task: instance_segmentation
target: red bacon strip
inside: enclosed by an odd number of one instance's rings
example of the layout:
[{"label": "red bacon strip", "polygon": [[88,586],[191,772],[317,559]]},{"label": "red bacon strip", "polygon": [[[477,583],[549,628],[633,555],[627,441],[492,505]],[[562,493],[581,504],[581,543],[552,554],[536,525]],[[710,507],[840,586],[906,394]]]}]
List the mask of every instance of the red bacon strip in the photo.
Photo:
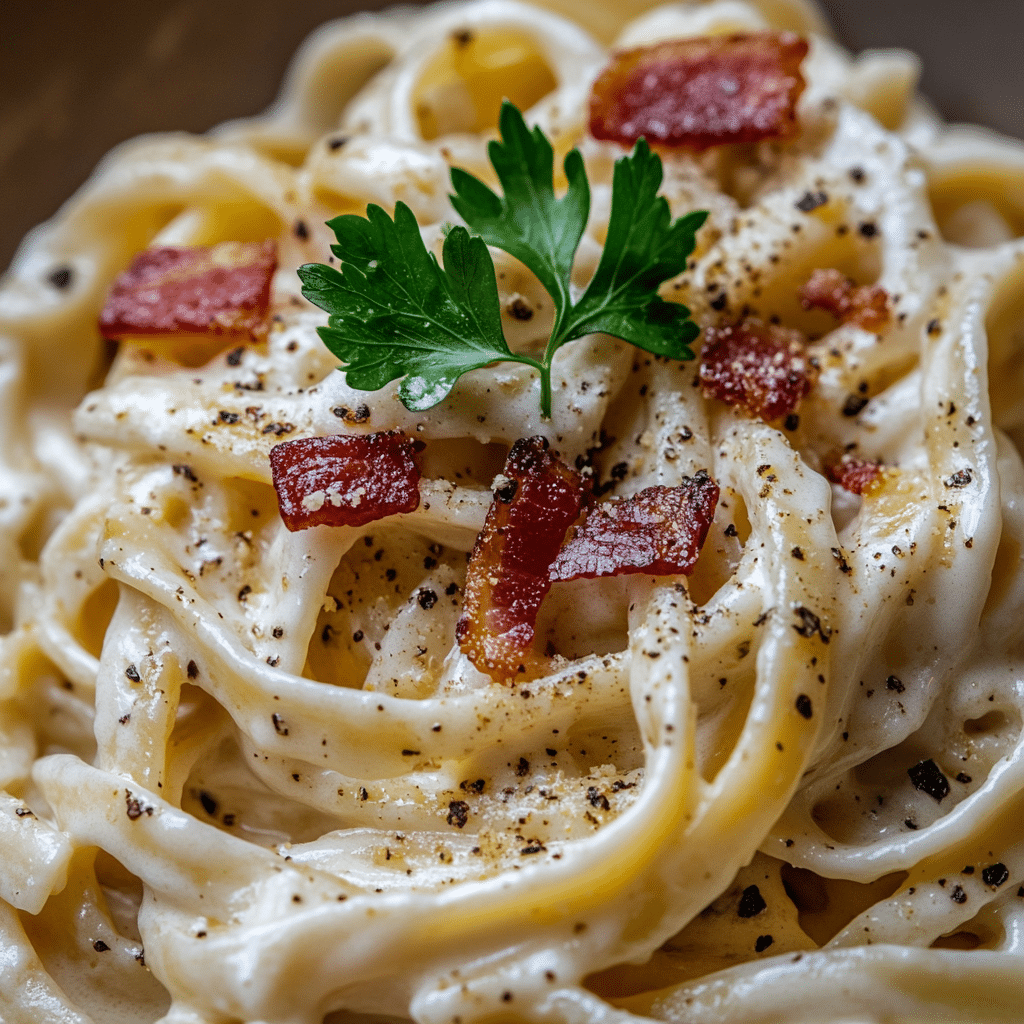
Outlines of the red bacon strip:
[{"label": "red bacon strip", "polygon": [[605,502],[594,507],[562,548],[549,571],[551,581],[560,581],[638,573],[663,575],[692,572],[714,516],[720,489],[704,470],[677,487],[654,486],[623,500]]},{"label": "red bacon strip", "polygon": [[420,454],[424,447],[421,441],[408,438],[400,430],[363,435],[302,438],[276,445],[270,452],[272,475],[282,519],[289,530],[295,531],[319,525],[342,526],[361,526],[389,515],[414,511],[419,506]]},{"label": "red bacon strip", "polygon": [[530,671],[541,660],[531,649],[538,610],[550,587],[549,570],[569,528],[579,515],[583,492],[581,476],[549,452],[547,440],[540,436],[517,440],[509,454],[484,525],[473,550],[468,567],[463,610],[455,631],[461,649],[477,667],[496,677],[507,678]]},{"label": "red bacon strip", "polygon": [[705,329],[699,376],[705,397],[717,398],[731,405],[739,406],[768,422],[794,412],[802,397],[808,393],[816,376],[816,370],[806,357],[802,337],[796,332],[749,319],[739,324]]},{"label": "red bacon strip", "polygon": [[845,454],[839,461],[828,464],[825,468],[826,477],[832,482],[838,484],[851,493],[859,495],[869,495],[877,486],[884,476],[884,467],[879,463],[861,459]]},{"label": "red bacon strip", "polygon": [[804,309],[823,308],[845,323],[852,323],[868,331],[878,333],[885,329],[889,319],[889,298],[885,290],[877,286],[859,286],[836,269],[816,269],[800,291],[800,300]]},{"label": "red bacon strip", "polygon": [[590,131],[594,137],[630,145],[642,136],[651,144],[701,150],[729,143],[748,143],[771,139],[791,139],[798,133],[795,106],[805,84],[799,68],[809,49],[806,40],[791,33],[760,33],[673,40],[612,54],[611,61],[595,82],[590,99]]},{"label": "red bacon strip", "polygon": [[99,325],[104,338],[149,337],[183,333],[209,335],[256,333],[265,321],[269,307],[271,281],[277,265],[277,247],[273,239],[260,243],[223,242],[211,247],[157,247],[138,254],[125,272],[115,280],[100,316]]}]

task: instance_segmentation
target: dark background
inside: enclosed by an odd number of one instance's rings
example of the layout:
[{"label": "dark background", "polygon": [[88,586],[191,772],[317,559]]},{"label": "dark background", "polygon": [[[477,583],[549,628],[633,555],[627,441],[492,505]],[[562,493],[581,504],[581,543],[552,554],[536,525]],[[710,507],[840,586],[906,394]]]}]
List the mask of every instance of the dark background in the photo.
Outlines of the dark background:
[{"label": "dark background", "polygon": [[[270,104],[291,54],[312,27],[356,9],[387,6],[380,0],[290,0],[62,0],[0,0],[0,268],[6,267],[20,238],[33,225],[49,217],[86,177],[99,158],[115,143],[143,132],[172,129],[202,131],[225,119],[255,113]],[[947,118],[982,123],[1024,138],[1024,72],[1020,69],[1024,34],[1024,0],[822,0],[843,42],[852,49],[903,46],[924,56],[923,88]]]}]

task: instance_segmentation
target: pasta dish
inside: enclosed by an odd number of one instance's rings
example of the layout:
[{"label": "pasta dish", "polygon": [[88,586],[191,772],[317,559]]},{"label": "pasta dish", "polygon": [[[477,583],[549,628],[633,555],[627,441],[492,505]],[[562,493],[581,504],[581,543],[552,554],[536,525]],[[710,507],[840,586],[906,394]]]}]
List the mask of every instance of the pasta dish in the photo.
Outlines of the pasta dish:
[{"label": "pasta dish", "polygon": [[[471,0],[333,21],[305,42],[271,110],[202,135],[150,135],[116,148],[55,218],[25,239],[0,294],[0,880],[0,1019],[7,1024],[372,1024],[1020,1020],[1024,988],[1024,145],[975,128],[944,125],[916,94],[917,62],[902,50],[846,54],[809,0],[717,0],[669,5]],[[439,363],[444,330],[476,356]]]}]

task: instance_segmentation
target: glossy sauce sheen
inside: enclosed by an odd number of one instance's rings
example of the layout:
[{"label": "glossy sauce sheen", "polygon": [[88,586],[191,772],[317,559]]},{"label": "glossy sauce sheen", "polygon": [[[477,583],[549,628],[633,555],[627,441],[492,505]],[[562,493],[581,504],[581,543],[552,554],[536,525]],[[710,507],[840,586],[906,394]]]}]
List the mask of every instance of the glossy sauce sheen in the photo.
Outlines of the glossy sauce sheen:
[{"label": "glossy sauce sheen", "polygon": [[282,519],[289,530],[295,531],[319,525],[342,526],[361,526],[389,515],[413,512],[419,506],[420,452],[424,445],[396,430],[360,436],[335,436],[302,438],[275,446],[270,453],[272,474]]},{"label": "glossy sauce sheen", "polygon": [[785,32],[679,39],[616,53],[595,83],[590,100],[590,131],[595,137],[630,144],[644,136],[651,145],[684,146],[700,151],[716,145],[793,138],[797,132],[795,105],[805,83],[798,67],[809,49],[806,40]]},{"label": "glossy sauce sheen", "polygon": [[546,439],[538,437],[520,439],[512,446],[483,528],[474,547],[467,572],[464,609],[455,632],[462,650],[481,670],[508,677],[527,670],[534,657],[530,655],[537,612],[550,587],[549,568],[559,551],[567,530],[579,515],[583,492],[581,476],[548,451]]},{"label": "glossy sauce sheen", "polygon": [[271,282],[277,265],[277,245],[272,239],[261,243],[224,242],[211,247],[155,247],[138,254],[125,272],[115,280],[100,316],[100,330],[105,337],[164,335],[182,332],[197,334],[252,333],[264,324],[269,306]]},{"label": "glossy sauce sheen", "polygon": [[550,580],[559,581],[637,573],[663,575],[692,572],[714,515],[720,489],[705,471],[701,471],[678,487],[654,486],[620,501],[611,501],[595,506],[563,547],[550,570]]},{"label": "glossy sauce sheen", "polygon": [[815,373],[805,355],[803,343],[797,332],[748,320],[740,324],[706,329],[699,373],[704,395],[744,408],[753,415],[769,421],[792,413],[811,388]]},{"label": "glossy sauce sheen", "polygon": [[837,269],[816,269],[800,293],[801,304],[805,309],[820,308],[826,310],[845,323],[852,323],[868,331],[881,332],[889,323],[889,298],[885,290],[878,286],[858,286]]}]

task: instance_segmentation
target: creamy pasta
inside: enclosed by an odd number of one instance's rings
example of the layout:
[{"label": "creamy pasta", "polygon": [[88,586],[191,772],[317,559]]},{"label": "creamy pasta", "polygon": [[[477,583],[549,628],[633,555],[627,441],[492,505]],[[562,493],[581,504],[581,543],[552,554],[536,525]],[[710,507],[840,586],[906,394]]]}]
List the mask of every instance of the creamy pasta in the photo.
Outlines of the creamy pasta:
[{"label": "creamy pasta", "polygon": [[[473,1022],[1019,1020],[1024,999],[1024,749],[1024,147],[981,130],[943,125],[915,95],[917,61],[900,50],[848,56],[805,0],[717,0],[652,8],[642,3],[547,4],[477,1],[349,18],[323,26],[299,51],[277,103],[263,116],[222,126],[206,136],[154,135],[118,147],[58,215],[25,240],[0,295],[0,675],[0,1020],[14,1024]],[[397,381],[372,394],[351,388],[315,332],[326,316],[299,295],[298,265],[328,259],[330,217],[406,202],[435,254],[451,222],[450,166],[493,180],[485,151],[503,95],[552,138],[558,161],[575,145],[586,161],[594,201],[572,280],[583,288],[601,257],[618,146],[587,134],[587,97],[611,50],[678,38],[789,29],[809,39],[795,140],[664,153],[664,192],[675,214],[710,211],[687,272],[663,288],[708,329],[749,316],[804,333],[818,378],[795,415],[767,424],[696,388],[697,363],[656,359],[606,334],[569,342],[553,361],[553,417],[541,418],[536,374],[512,362],[473,371],[435,408],[413,413],[397,400]],[[692,577],[635,575],[554,583],[536,623],[546,671],[512,687],[479,671],[455,642],[467,564],[510,445],[534,434],[623,497],[707,471],[722,489],[716,516]],[[142,249],[270,239],[279,247],[267,335],[245,344],[103,343],[95,323],[113,280]],[[270,448],[292,438],[396,429],[425,442],[420,507],[361,526],[286,531],[271,482]],[[544,345],[552,301],[524,265],[494,249],[505,336],[515,351]],[[888,325],[874,331],[800,304],[800,287],[824,268],[888,295]],[[840,454],[882,465],[876,484],[858,496],[825,475]]]}]

